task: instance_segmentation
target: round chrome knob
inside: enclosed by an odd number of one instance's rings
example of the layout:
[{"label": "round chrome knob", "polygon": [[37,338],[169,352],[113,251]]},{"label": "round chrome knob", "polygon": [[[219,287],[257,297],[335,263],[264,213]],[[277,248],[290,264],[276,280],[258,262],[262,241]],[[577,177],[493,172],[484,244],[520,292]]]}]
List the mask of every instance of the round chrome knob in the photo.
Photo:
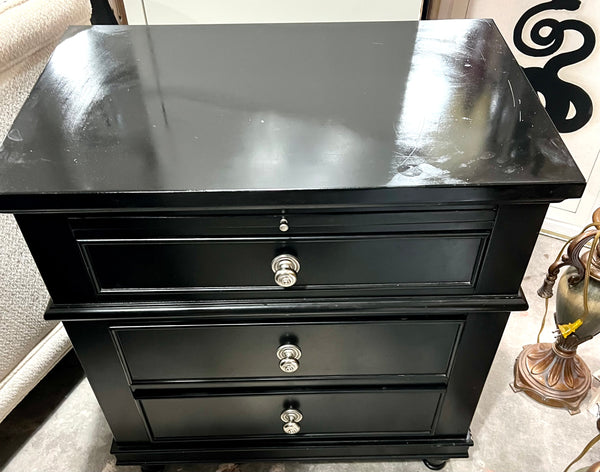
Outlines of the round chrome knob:
[{"label": "round chrome knob", "polygon": [[277,284],[282,287],[291,287],[297,282],[297,273],[300,269],[300,264],[297,258],[288,254],[283,254],[278,256],[277,256],[272,260],[271,267],[275,275],[274,278]]},{"label": "round chrome knob", "polygon": [[296,283],[297,279],[296,273],[292,270],[285,269],[281,269],[276,272],[275,276],[275,280],[278,285],[282,287],[291,287]]},{"label": "round chrome knob", "polygon": [[290,229],[289,228],[288,222],[286,218],[282,217],[280,221],[279,228],[280,231],[282,232],[286,232]]},{"label": "round chrome knob", "polygon": [[293,409],[289,409],[281,413],[280,419],[285,423],[283,426],[283,431],[287,434],[291,435],[296,434],[300,431],[300,426],[298,423],[302,420],[303,416],[298,410]]},{"label": "round chrome knob", "polygon": [[284,344],[278,348],[277,353],[277,358],[280,360],[279,365],[280,369],[284,372],[289,373],[295,372],[299,368],[299,364],[298,359],[300,359],[302,354],[300,349],[298,346],[291,344]]},{"label": "round chrome knob", "polygon": [[292,435],[296,434],[300,431],[300,427],[297,423],[291,422],[290,422],[283,425],[283,429],[286,434],[288,434]]},{"label": "round chrome knob", "polygon": [[299,365],[298,361],[294,359],[282,359],[279,364],[280,369],[284,372],[288,373],[292,373],[296,371],[298,369]]}]

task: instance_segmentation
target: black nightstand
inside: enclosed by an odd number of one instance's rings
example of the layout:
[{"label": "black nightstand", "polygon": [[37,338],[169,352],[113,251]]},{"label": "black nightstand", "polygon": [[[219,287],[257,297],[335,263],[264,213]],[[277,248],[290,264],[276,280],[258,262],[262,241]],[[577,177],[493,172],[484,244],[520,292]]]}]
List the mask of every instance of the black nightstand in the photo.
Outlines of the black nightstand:
[{"label": "black nightstand", "polygon": [[586,183],[494,24],[488,20],[436,22],[73,28],[58,48],[22,110],[0,152],[0,210],[14,212],[53,299],[45,317],[63,321],[113,433],[118,464],[158,464],[207,461],[426,459],[430,467],[439,469],[448,458],[465,457],[472,442],[468,428],[510,311],[527,308],[519,286],[549,202],[580,196]]}]

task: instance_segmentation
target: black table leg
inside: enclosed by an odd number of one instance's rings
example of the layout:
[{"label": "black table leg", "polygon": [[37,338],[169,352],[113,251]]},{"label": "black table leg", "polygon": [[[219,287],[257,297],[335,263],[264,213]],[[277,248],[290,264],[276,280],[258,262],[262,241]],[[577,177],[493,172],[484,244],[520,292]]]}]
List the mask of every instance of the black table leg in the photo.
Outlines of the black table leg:
[{"label": "black table leg", "polygon": [[164,472],[165,468],[165,465],[156,465],[152,464],[154,465],[142,465],[141,468],[141,472]]},{"label": "black table leg", "polygon": [[442,469],[446,466],[447,460],[433,459],[423,459],[423,464],[424,462],[425,466],[432,470],[440,470]]}]

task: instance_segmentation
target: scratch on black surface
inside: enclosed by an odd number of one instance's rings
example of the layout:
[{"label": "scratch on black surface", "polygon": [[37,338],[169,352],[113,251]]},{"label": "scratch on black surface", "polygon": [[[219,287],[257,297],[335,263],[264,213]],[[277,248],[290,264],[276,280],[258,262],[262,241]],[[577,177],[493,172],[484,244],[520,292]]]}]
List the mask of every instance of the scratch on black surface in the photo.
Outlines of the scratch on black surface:
[{"label": "scratch on black surface", "polygon": [[418,135],[413,148],[409,154],[409,155],[405,156],[405,158],[399,166],[403,165],[411,158],[418,147],[421,140],[422,135],[425,122],[425,117],[423,117]]},{"label": "scratch on black surface", "polygon": [[511,94],[513,103],[513,107],[516,108],[515,98],[514,94],[510,80],[511,79],[507,79]]}]

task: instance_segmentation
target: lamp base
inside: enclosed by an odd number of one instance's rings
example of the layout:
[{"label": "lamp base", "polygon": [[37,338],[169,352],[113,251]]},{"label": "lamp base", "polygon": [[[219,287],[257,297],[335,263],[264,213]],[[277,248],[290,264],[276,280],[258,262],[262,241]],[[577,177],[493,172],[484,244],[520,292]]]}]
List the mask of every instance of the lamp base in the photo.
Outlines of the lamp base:
[{"label": "lamp base", "polygon": [[535,400],[546,405],[566,408],[572,416],[580,412],[579,407],[589,391],[591,386],[591,372],[585,363],[576,353],[576,349],[566,350],[559,345],[560,339],[555,343],[541,343],[524,346],[515,363],[514,372],[514,382],[510,387],[516,392],[522,391]]}]

